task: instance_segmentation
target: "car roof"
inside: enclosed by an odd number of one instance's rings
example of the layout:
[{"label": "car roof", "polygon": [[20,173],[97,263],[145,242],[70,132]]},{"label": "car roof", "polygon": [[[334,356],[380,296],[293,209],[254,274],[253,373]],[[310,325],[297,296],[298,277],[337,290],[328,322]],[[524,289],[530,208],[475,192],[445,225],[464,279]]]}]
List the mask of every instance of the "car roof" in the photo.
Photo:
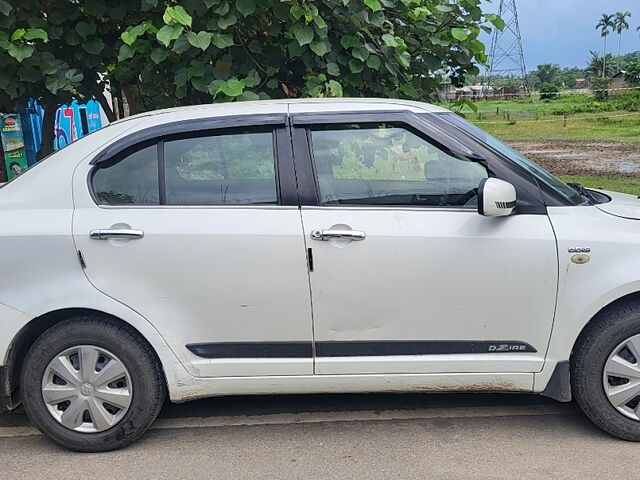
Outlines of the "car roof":
[{"label": "car roof", "polygon": [[124,118],[114,123],[119,123],[143,118],[161,123],[190,118],[198,118],[216,116],[220,116],[279,113],[303,113],[364,111],[371,110],[406,110],[418,113],[427,113],[448,112],[448,110],[438,106],[421,102],[398,99],[366,98],[343,98],[315,98],[264,100],[237,102],[204,104],[151,111]]}]

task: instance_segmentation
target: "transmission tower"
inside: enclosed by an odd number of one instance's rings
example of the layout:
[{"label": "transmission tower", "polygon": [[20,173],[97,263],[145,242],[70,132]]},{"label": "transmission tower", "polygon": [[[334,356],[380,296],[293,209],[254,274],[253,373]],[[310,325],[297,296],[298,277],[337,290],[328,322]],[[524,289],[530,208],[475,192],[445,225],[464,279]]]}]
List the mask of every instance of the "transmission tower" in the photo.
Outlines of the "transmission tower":
[{"label": "transmission tower", "polygon": [[500,0],[498,15],[505,21],[505,28],[501,31],[496,28],[493,34],[490,51],[488,58],[488,72],[486,85],[489,86],[492,80],[498,76],[510,75],[515,76],[519,79],[521,87],[524,92],[528,92],[527,73],[523,52],[521,35],[516,4],[516,0]]}]

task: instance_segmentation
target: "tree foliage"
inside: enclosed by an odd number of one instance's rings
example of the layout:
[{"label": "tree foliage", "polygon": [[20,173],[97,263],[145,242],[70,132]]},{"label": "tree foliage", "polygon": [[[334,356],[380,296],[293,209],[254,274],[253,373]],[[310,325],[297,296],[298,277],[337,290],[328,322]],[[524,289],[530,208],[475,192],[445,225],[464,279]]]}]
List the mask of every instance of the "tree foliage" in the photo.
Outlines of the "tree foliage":
[{"label": "tree foliage", "polygon": [[613,56],[608,53],[604,59],[598,52],[592,51],[590,53],[590,57],[587,64],[587,72],[590,77],[602,76],[604,70],[605,77],[609,77],[613,75],[613,63]]},{"label": "tree foliage", "polygon": [[0,0],[0,110],[11,110],[31,97],[39,98],[48,110],[73,98],[97,98],[109,116],[114,115],[102,94],[107,83],[116,95],[124,91],[133,113],[163,107],[220,101],[312,96],[370,96],[420,98],[438,89],[443,78],[450,77],[454,83],[460,83],[466,75],[479,73],[476,64],[486,62],[485,47],[478,38],[482,30],[505,27],[498,15],[482,13],[480,0],[94,0],[85,3],[70,0]]},{"label": "tree foliage", "polygon": [[609,97],[609,88],[611,87],[612,79],[609,77],[602,78],[602,77],[595,76],[590,79],[590,87],[594,95],[597,100],[603,100]]},{"label": "tree foliage", "polygon": [[[118,65],[114,73],[119,82],[141,84],[139,102],[146,108],[179,104],[227,100],[311,96],[374,96],[417,98],[437,90],[444,76],[452,76],[455,82],[470,73],[479,73],[475,63],[486,61],[484,45],[477,38],[486,20],[502,27],[501,20],[493,14],[483,15],[477,0],[327,0],[302,2],[269,0],[182,0],[181,5],[165,7],[159,4],[150,11],[149,20],[130,27],[123,33]],[[162,88],[148,88],[161,80]]]},{"label": "tree foliage", "polygon": [[534,80],[534,86],[539,88],[546,83],[551,84],[555,84],[556,80],[559,75],[561,71],[559,65],[555,64],[541,64],[543,65],[538,65],[536,70],[532,73]]},{"label": "tree foliage", "polygon": [[627,64],[625,75],[625,81],[630,85],[636,87],[640,87],[640,60]]},{"label": "tree foliage", "polygon": [[142,21],[144,13],[137,4],[125,1],[108,3],[102,0],[94,0],[82,4],[69,0],[24,0],[9,3],[5,0],[0,0],[0,111],[13,111],[18,104],[23,104],[30,98],[38,99],[45,109],[43,153],[48,153],[52,147],[54,114],[57,106],[74,98],[83,99],[94,97],[99,100],[108,116],[113,120],[113,113],[103,94],[106,85],[117,62],[121,31],[128,22]]},{"label": "tree foliage", "polygon": [[543,83],[540,89],[540,98],[543,100],[548,100],[556,98],[560,89],[555,84],[549,83]]},{"label": "tree foliage", "polygon": [[6,0],[0,0],[0,103],[5,106],[30,96],[55,95],[62,101],[71,96],[96,96],[106,80],[123,87],[136,110],[216,100],[309,96],[375,95],[415,98],[435,91],[446,74],[460,80],[470,73],[477,73],[476,62],[486,61],[484,45],[476,38],[488,22],[502,28],[502,21],[495,15],[482,13],[479,0],[337,0],[283,2],[275,0],[183,0],[178,4],[169,0],[112,1],[94,0],[87,2],[25,0],[9,4]]}]

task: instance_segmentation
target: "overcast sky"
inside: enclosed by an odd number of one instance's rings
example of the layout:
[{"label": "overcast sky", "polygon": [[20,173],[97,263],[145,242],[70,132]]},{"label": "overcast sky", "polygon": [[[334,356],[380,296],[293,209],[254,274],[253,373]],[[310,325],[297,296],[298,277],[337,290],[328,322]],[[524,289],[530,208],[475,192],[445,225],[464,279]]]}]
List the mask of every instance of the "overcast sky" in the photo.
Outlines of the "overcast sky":
[{"label": "overcast sky", "polygon": [[[622,54],[640,49],[640,32],[635,30],[640,24],[640,0],[516,0],[519,16],[526,65],[528,70],[534,70],[537,65],[544,63],[554,63],[564,66],[585,66],[590,50],[602,51],[603,41],[595,27],[602,13],[614,13],[618,11],[629,11],[633,14],[629,21],[631,28],[622,35]],[[607,51],[617,54],[617,34],[613,34],[608,37]],[[486,10],[496,11],[501,0],[492,0]],[[490,38],[482,37],[489,50]]]}]

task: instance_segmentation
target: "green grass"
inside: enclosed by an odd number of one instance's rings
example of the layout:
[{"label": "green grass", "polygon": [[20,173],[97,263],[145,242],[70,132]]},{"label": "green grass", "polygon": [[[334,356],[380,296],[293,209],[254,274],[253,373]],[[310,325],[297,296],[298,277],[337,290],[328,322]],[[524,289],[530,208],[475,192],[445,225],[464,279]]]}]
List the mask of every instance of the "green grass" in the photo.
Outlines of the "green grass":
[{"label": "green grass", "polygon": [[607,176],[592,176],[570,175],[566,175],[558,177],[565,182],[579,183],[588,188],[593,188],[625,193],[636,195],[640,195],[640,178]]},{"label": "green grass", "polygon": [[467,118],[484,130],[502,140],[583,140],[640,142],[640,113],[632,113],[627,116],[612,118],[606,116],[625,115],[624,111],[603,113],[583,114],[568,117],[567,126],[563,126],[563,118],[556,116],[545,116],[536,121],[534,116],[526,119],[519,117],[511,116],[511,122],[507,123],[500,115],[483,116],[482,120],[478,121],[476,115],[467,115]]},{"label": "green grass", "polygon": [[526,99],[500,100],[480,101],[474,102],[480,113],[495,114],[498,108],[501,113],[506,111],[518,114],[551,114],[555,111],[575,105],[586,103],[591,101],[592,97],[582,94],[564,94],[553,100],[542,100],[536,95]]},{"label": "green grass", "polygon": [[[503,140],[584,140],[640,142],[640,92],[635,91],[611,97],[603,101],[597,101],[591,95],[572,93],[565,93],[552,100],[540,100],[538,95],[523,99],[480,101],[474,103],[479,111],[473,112],[466,106],[463,111],[466,118],[491,134]],[[562,113],[568,113],[566,127]]]}]

